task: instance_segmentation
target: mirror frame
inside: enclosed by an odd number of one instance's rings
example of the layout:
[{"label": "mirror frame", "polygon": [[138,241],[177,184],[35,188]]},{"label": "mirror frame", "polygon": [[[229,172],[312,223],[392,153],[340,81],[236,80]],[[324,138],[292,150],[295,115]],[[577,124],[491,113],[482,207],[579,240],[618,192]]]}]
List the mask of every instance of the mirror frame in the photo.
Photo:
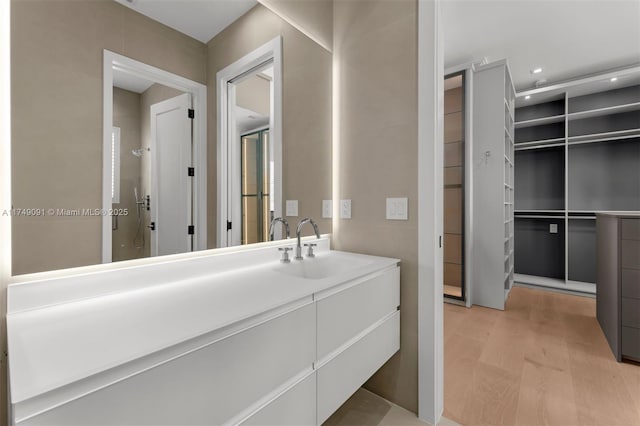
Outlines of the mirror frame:
[{"label": "mirror frame", "polygon": [[[192,251],[207,250],[207,109],[207,86],[172,73],[118,54],[105,49],[103,53],[103,139],[102,180],[102,208],[104,213],[112,209],[111,186],[112,159],[110,155],[103,155],[111,150],[111,130],[113,126],[113,69],[155,82],[191,94],[195,115],[192,126],[193,138],[193,147],[192,156],[195,169],[193,196],[193,207],[195,231]],[[112,215],[102,214],[102,263],[112,263]]]}]

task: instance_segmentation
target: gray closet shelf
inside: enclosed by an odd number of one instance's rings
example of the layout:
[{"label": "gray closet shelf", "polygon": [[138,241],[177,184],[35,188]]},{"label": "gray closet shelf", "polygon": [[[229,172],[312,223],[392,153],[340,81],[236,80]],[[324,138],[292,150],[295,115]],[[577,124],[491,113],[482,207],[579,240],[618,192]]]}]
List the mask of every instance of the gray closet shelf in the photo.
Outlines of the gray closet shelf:
[{"label": "gray closet shelf", "polygon": [[619,211],[640,210],[640,84],[640,65],[624,70],[618,71],[619,81],[629,81],[625,84],[609,85],[613,72],[583,79],[517,94],[514,171],[515,212],[515,281],[536,286],[551,287],[577,292],[596,294],[596,255],[595,244],[596,214],[605,211]]}]

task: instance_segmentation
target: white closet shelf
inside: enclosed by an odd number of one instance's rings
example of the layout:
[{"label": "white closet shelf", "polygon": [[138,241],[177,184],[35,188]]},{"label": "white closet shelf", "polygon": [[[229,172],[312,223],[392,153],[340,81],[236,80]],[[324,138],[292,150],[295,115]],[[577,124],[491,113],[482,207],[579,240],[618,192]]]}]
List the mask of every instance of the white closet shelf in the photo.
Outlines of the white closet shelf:
[{"label": "white closet shelf", "polygon": [[506,127],[504,127],[504,130],[506,135],[509,139],[510,142],[513,142],[514,139],[512,135]]},{"label": "white closet shelf", "polygon": [[596,283],[588,283],[581,281],[567,280],[567,288],[576,291],[580,291],[586,293],[596,294]]},{"label": "white closet shelf", "polygon": [[529,149],[542,148],[547,147],[560,146],[564,145],[565,139],[564,137],[560,138],[557,138],[541,140],[537,140],[517,143],[515,145],[515,150]]},{"label": "white closet shelf", "polygon": [[596,284],[569,280],[560,279],[515,273],[514,278],[515,282],[521,284],[545,287],[549,287],[568,291],[591,294],[595,294]]},{"label": "white closet shelf", "polygon": [[539,118],[530,120],[515,122],[515,127],[516,129],[535,126],[554,123],[563,122],[565,118],[564,114],[560,115]]},{"label": "white closet shelf", "polygon": [[631,129],[616,131],[592,134],[571,136],[568,139],[569,145],[578,144],[600,142],[605,142],[640,137],[640,128]]},{"label": "white closet shelf", "polygon": [[516,215],[515,218],[518,219],[559,219],[564,220],[564,216],[541,215],[528,215],[524,214],[526,215]]},{"label": "white closet shelf", "polygon": [[514,280],[519,283],[544,286],[551,287],[565,287],[565,279],[559,279],[546,277],[515,273]]},{"label": "white closet shelf", "polygon": [[636,102],[627,104],[614,106],[595,109],[591,110],[569,113],[567,117],[569,121],[589,118],[620,113],[635,111],[640,110],[640,102]]},{"label": "white closet shelf", "polygon": [[535,209],[515,209],[515,213],[563,213],[566,211],[563,209],[557,209],[553,210],[553,209],[549,210]]}]

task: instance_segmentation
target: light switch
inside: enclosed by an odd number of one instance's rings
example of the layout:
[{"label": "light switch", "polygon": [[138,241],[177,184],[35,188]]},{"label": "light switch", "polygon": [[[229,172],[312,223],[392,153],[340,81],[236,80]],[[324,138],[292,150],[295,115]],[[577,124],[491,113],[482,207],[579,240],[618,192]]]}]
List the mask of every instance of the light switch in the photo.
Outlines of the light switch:
[{"label": "light switch", "polygon": [[549,229],[549,233],[556,234],[558,233],[558,226],[559,225],[551,223]]},{"label": "light switch", "polygon": [[322,203],[322,218],[332,218],[333,206],[332,200],[323,200]]},{"label": "light switch", "polygon": [[298,215],[298,200],[286,200],[286,216],[291,217],[297,217]]},{"label": "light switch", "polygon": [[351,219],[351,200],[349,199],[347,200],[341,200],[340,203],[340,218],[345,219]]},{"label": "light switch", "polygon": [[408,220],[408,198],[404,197],[405,198],[386,198],[386,219],[391,220]]}]

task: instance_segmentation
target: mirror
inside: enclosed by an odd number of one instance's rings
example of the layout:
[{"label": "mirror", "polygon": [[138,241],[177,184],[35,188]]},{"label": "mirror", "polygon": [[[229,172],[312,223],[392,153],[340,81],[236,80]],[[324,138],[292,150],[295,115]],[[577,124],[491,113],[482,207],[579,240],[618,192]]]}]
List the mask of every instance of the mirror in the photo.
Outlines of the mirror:
[{"label": "mirror", "polygon": [[[218,247],[225,230],[218,229],[221,216],[220,199],[235,196],[240,207],[234,235],[223,245],[246,244],[267,240],[268,223],[278,213],[283,216],[285,200],[298,200],[298,217],[287,217],[293,228],[301,217],[313,217],[323,234],[331,232],[331,219],[322,217],[322,200],[331,199],[331,53],[255,0],[203,2],[103,0],[83,3],[72,0],[23,2],[14,0],[11,4],[12,140],[12,207],[26,214],[12,217],[12,245],[13,275],[32,273]],[[215,78],[220,71],[279,36],[282,54],[280,126],[274,126],[271,112],[264,109],[264,96],[253,105],[247,97],[272,86],[269,68],[263,68],[253,75],[262,85],[251,84],[250,79],[237,82],[235,146],[240,155],[230,160],[219,155],[218,114],[220,91]],[[195,121],[186,123],[194,136],[191,150],[176,147],[170,140],[176,136],[166,131],[162,117],[181,108],[195,110]],[[103,125],[104,86],[107,52],[112,53],[112,122]],[[220,169],[237,171],[228,181],[238,180],[237,189],[229,183],[226,195],[219,187]],[[117,61],[121,57],[149,67],[145,79]],[[281,132],[280,160],[273,153],[272,138]],[[183,85],[159,77],[155,70],[181,78]],[[169,232],[166,217],[180,217],[180,221],[169,221],[175,232]],[[205,87],[206,96],[194,88]]]},{"label": "mirror", "polygon": [[273,98],[273,65],[269,62],[265,68],[252,72],[243,79],[236,82],[234,90],[236,95],[232,103],[237,130],[240,140],[240,190],[236,196],[239,200],[241,213],[241,227],[238,234],[242,245],[270,241],[269,228],[275,216],[275,163],[273,146],[270,142],[270,134]]}]

